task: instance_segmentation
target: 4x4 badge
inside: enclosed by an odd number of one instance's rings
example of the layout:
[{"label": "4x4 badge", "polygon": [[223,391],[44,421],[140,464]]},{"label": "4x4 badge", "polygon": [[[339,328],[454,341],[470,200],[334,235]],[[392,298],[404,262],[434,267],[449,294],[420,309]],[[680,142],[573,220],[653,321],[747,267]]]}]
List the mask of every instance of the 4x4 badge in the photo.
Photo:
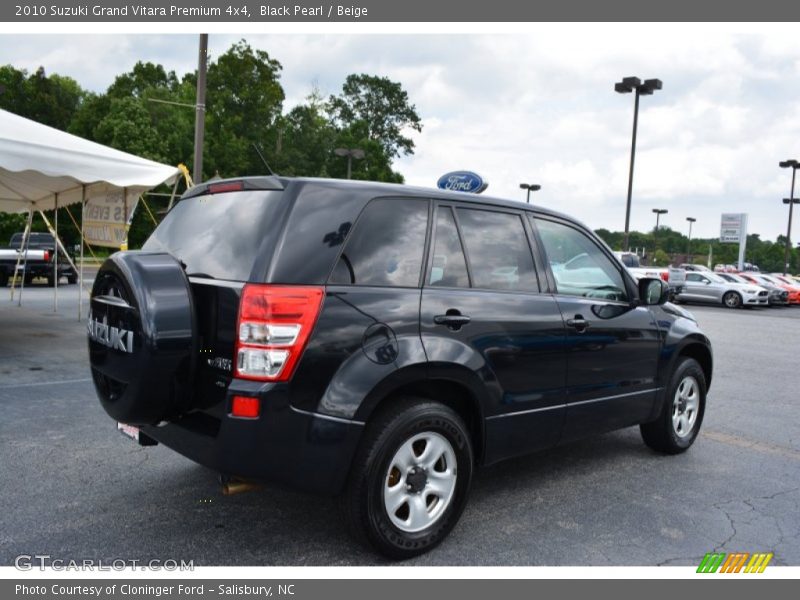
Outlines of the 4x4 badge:
[{"label": "4x4 badge", "polygon": [[107,317],[103,317],[102,323],[94,318],[90,312],[88,319],[87,328],[89,338],[110,348],[119,350],[133,354],[133,331],[128,330],[115,327],[109,327],[107,321]]}]

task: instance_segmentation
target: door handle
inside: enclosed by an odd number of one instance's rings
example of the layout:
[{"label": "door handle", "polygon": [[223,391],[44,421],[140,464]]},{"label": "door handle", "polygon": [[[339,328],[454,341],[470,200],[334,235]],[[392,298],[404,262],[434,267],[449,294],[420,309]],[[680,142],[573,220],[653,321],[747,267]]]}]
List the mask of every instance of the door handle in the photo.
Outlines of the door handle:
[{"label": "door handle", "polygon": [[456,331],[466,324],[470,323],[471,319],[470,316],[462,315],[456,310],[451,309],[447,311],[447,314],[434,316],[434,323],[440,325],[445,325],[450,329]]},{"label": "door handle", "polygon": [[582,333],[586,331],[589,327],[590,323],[583,318],[582,315],[577,314],[574,318],[567,319],[566,324],[569,326],[574,328],[578,333]]}]

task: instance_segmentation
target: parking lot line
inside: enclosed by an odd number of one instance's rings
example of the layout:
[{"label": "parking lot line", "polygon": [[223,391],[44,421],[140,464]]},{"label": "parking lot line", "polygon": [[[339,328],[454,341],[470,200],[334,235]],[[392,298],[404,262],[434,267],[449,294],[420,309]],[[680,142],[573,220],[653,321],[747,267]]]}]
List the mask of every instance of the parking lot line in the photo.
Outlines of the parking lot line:
[{"label": "parking lot line", "polygon": [[83,378],[81,379],[75,379],[55,381],[45,382],[36,382],[17,384],[0,386],[0,389],[10,389],[27,387],[40,386],[45,386],[65,384],[80,383],[87,382],[91,381],[91,378]]},{"label": "parking lot line", "polygon": [[800,460],[800,451],[790,447],[769,443],[763,442],[738,435],[734,435],[717,430],[706,429],[702,431],[702,436],[717,442],[751,450],[762,453],[775,455],[795,460]]}]

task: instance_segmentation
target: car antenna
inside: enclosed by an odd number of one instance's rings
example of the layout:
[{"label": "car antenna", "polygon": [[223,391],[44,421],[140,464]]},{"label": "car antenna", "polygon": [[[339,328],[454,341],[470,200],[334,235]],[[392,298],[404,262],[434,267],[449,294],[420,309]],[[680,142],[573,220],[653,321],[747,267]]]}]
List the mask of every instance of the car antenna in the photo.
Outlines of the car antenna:
[{"label": "car antenna", "polygon": [[278,175],[271,169],[259,147],[256,143],[252,143],[253,147],[256,151],[261,160],[264,164],[272,177]]}]

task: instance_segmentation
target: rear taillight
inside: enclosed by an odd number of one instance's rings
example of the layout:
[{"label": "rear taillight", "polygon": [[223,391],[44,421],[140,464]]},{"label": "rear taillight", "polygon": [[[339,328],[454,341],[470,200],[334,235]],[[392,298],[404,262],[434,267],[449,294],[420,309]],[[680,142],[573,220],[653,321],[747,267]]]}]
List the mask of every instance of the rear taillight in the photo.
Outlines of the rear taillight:
[{"label": "rear taillight", "polygon": [[661,279],[666,282],[670,281],[669,280],[669,273],[667,272],[663,272],[663,270],[660,274]]},{"label": "rear taillight", "polygon": [[241,378],[268,381],[286,381],[290,379],[297,362],[304,349],[318,317],[324,294],[323,288],[306,286],[286,286],[247,284],[243,289],[239,311],[235,363],[235,375]]},{"label": "rear taillight", "polygon": [[47,250],[45,250],[44,253],[44,260],[45,262],[49,262],[50,260],[50,252]]}]

